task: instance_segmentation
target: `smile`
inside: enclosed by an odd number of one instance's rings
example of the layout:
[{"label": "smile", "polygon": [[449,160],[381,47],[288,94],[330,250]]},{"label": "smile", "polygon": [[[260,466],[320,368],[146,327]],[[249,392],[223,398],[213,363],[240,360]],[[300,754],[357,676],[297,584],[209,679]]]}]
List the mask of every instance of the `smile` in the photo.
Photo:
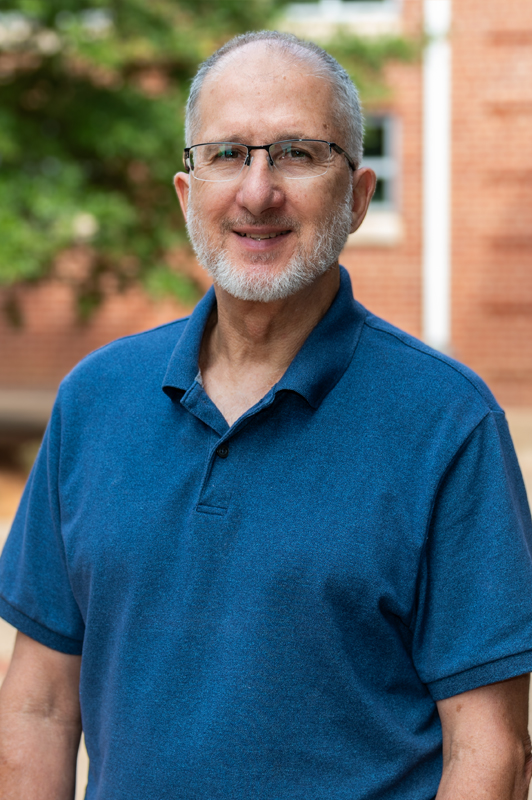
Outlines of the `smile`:
[{"label": "smile", "polygon": [[250,238],[257,241],[261,241],[266,239],[277,238],[277,237],[287,235],[291,231],[283,231],[281,232],[277,232],[269,234],[259,235],[255,235],[237,232],[236,233],[240,236],[244,238]]}]

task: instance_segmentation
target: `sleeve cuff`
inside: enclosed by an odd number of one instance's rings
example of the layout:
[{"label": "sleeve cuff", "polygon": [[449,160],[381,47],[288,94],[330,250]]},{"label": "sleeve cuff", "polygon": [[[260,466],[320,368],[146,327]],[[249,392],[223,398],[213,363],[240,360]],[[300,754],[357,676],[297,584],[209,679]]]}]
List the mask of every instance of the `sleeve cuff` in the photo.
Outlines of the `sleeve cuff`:
[{"label": "sleeve cuff", "polygon": [[532,649],[525,652],[510,656],[476,667],[469,669],[451,676],[434,681],[427,684],[432,697],[436,701],[445,699],[479,687],[501,681],[527,673],[532,672]]},{"label": "sleeve cuff", "polygon": [[82,650],[83,642],[65,636],[56,632],[50,630],[44,626],[30,618],[15,608],[2,597],[0,595],[0,616],[13,626],[29,637],[50,648],[66,654],[75,655],[82,655]]}]

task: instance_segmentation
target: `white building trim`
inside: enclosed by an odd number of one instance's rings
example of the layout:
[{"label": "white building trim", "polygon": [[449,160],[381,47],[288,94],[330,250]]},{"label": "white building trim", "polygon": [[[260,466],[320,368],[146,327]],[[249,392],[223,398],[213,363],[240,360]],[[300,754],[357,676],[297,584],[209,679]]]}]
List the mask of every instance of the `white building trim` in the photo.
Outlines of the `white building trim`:
[{"label": "white building trim", "polygon": [[286,7],[284,16],[292,31],[323,41],[330,37],[341,28],[360,35],[374,36],[400,33],[402,0],[367,0],[363,2],[355,2],[348,0],[319,0],[319,2],[294,3]]},{"label": "white building trim", "polygon": [[438,350],[449,351],[451,342],[451,105],[452,80],[451,73],[451,46],[448,38],[451,24],[451,0],[424,0],[425,31],[429,39],[425,50],[423,69],[423,318],[423,339]]}]

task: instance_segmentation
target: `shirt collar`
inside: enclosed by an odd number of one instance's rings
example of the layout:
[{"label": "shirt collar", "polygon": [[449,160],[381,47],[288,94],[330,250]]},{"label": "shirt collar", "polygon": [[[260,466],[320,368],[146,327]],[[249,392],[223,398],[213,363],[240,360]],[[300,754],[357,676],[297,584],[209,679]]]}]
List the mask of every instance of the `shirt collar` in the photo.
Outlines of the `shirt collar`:
[{"label": "shirt collar", "polygon": [[325,397],[336,385],[351,362],[362,328],[366,313],[365,309],[354,300],[349,273],[341,266],[340,288],[328,311],[311,332],[281,379],[274,388],[275,392],[286,390],[294,391],[303,396],[312,407],[317,408]]},{"label": "shirt collar", "polygon": [[174,397],[174,390],[180,390],[186,392],[196,379],[199,369],[198,365],[200,348],[204,330],[216,301],[214,289],[212,285],[205,295],[197,305],[186,323],[185,328],[174,349],[167,368],[162,388],[170,397]]},{"label": "shirt collar", "polygon": [[[349,273],[341,266],[340,286],[336,296],[328,311],[311,332],[280,381],[271,389],[275,393],[282,391],[293,391],[303,396],[312,407],[317,408],[325,397],[335,386],[351,362],[367,311],[354,300]],[[169,362],[162,388],[171,398],[176,390],[185,393],[197,378],[199,352],[204,329],[216,301],[214,290],[212,286],[196,307],[187,322],[182,335],[176,345]]]}]

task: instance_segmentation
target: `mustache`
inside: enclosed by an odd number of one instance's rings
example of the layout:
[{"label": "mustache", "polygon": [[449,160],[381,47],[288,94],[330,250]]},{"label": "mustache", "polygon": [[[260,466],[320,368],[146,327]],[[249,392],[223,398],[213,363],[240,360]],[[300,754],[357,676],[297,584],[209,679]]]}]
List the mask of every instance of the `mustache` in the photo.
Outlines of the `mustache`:
[{"label": "mustache", "polygon": [[243,214],[231,219],[224,219],[221,225],[223,233],[233,231],[235,227],[250,227],[269,226],[281,228],[299,233],[301,226],[297,218],[293,218],[289,216],[270,213],[262,215],[258,218],[250,214]]}]

